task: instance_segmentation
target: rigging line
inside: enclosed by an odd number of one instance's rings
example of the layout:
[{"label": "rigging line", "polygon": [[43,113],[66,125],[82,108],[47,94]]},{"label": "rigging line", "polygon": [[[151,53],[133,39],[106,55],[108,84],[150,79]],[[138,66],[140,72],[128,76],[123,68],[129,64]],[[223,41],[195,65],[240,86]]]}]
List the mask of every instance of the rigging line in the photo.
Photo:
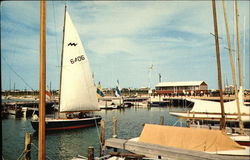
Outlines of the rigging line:
[{"label": "rigging line", "polygon": [[22,159],[25,154],[26,150],[23,150],[23,151],[19,157],[16,159],[18,160]]},{"label": "rigging line", "polygon": [[[56,52],[58,57],[60,57],[58,50],[58,46],[57,33],[56,29],[57,29],[55,16],[55,12],[54,1],[52,1],[53,11],[54,24],[55,28],[55,32],[56,36],[55,34],[56,44]],[[60,62],[58,58],[58,66],[60,66]]]},{"label": "rigging line", "polygon": [[12,68],[10,64],[8,64],[8,63],[3,55],[2,56],[2,57],[5,62],[8,66],[20,79],[33,91],[35,90],[25,81],[23,77],[22,77]]},{"label": "rigging line", "polygon": [[[39,148],[33,143],[31,143],[31,146],[32,144],[39,153]],[[54,160],[52,159],[51,159],[47,154],[46,157],[50,160]],[[56,154],[54,153],[49,150],[46,150],[50,152],[48,153]]]},{"label": "rigging line", "polygon": [[100,146],[101,145],[103,144],[101,144],[100,131],[99,133],[97,122],[95,118],[94,122],[95,121],[96,128],[98,136]]}]

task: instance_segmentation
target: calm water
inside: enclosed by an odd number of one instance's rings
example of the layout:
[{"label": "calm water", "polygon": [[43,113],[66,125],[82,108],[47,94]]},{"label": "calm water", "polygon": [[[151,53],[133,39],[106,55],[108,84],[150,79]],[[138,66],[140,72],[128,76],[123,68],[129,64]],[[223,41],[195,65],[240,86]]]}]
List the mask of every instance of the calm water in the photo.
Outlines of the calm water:
[{"label": "calm water", "polygon": [[[144,122],[145,123],[159,124],[160,120],[160,116],[164,116],[166,125],[173,125],[177,120],[176,118],[169,115],[169,108],[163,107],[165,108],[153,108],[149,109],[145,108],[130,108],[122,110],[102,110],[95,113],[102,116],[105,121],[105,139],[110,138],[112,133],[112,118],[116,117],[118,121],[118,138],[129,139],[129,138],[138,137],[142,130]],[[95,156],[99,156],[99,127],[90,127],[92,128],[87,128],[72,130],[46,133],[46,153],[47,159],[59,160],[60,159],[70,159],[78,155],[87,156],[87,148],[90,146],[94,146],[95,150]],[[32,135],[32,159],[37,159],[37,142],[38,138],[37,134],[33,129],[30,123],[30,119],[14,119],[11,115],[8,119],[2,120],[3,142],[3,155],[5,160],[14,160],[18,158],[23,151],[24,147],[24,136],[26,132],[30,132]],[[175,110],[181,110],[184,108],[175,108]]]}]

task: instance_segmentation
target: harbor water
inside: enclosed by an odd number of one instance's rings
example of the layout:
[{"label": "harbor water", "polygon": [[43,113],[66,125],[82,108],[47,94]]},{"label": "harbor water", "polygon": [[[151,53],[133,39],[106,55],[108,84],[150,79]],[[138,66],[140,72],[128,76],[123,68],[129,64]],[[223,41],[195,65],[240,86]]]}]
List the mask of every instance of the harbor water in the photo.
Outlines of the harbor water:
[{"label": "harbor water", "polygon": [[[156,124],[160,124],[160,117],[164,115],[164,124],[167,125],[177,125],[175,126],[186,125],[183,123],[176,123],[177,119],[169,114],[169,110],[183,110],[186,108],[180,107],[175,108],[163,107],[157,107],[145,108],[133,107],[131,108],[122,109],[116,110],[102,110],[94,113],[99,115],[100,114],[105,122],[105,139],[111,138],[112,134],[112,118],[115,117],[117,118],[117,130],[118,138],[128,139],[140,136],[140,134],[143,128],[143,124],[147,123]],[[61,131],[46,132],[46,159],[58,160],[65,159],[71,159],[79,155],[86,156],[88,147],[92,145],[95,149],[95,156],[99,156],[99,147],[100,143],[99,140],[100,130],[99,126],[87,128]],[[7,118],[2,120],[3,159],[8,160],[13,160],[17,159],[22,153],[24,149],[24,137],[26,132],[31,133],[31,137],[32,143],[31,148],[31,153],[32,159],[37,159],[38,149],[37,150],[38,138],[38,134],[32,127],[30,123],[30,118],[21,118],[17,119],[11,116]]]}]

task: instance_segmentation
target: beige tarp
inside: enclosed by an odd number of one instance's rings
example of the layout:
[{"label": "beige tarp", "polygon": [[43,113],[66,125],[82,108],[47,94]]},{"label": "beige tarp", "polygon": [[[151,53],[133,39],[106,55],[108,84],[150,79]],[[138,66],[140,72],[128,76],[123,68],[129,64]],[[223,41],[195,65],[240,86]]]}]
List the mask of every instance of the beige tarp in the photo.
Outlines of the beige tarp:
[{"label": "beige tarp", "polygon": [[139,138],[139,141],[152,144],[156,144],[166,146],[185,149],[191,150],[202,151],[212,152],[221,151],[234,150],[245,149],[235,142],[229,137],[218,130],[211,130],[195,128],[190,128],[178,127],[168,126],[149,124],[145,124],[144,128]]}]

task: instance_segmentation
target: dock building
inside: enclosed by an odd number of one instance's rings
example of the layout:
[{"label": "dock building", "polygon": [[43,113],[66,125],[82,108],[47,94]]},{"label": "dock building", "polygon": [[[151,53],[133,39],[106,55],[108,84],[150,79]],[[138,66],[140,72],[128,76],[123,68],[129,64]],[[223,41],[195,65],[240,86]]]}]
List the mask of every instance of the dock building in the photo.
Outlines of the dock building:
[{"label": "dock building", "polygon": [[206,82],[204,81],[184,81],[182,82],[162,82],[158,83],[155,87],[156,89],[156,93],[160,95],[200,95],[207,94],[208,90],[208,86]]}]

